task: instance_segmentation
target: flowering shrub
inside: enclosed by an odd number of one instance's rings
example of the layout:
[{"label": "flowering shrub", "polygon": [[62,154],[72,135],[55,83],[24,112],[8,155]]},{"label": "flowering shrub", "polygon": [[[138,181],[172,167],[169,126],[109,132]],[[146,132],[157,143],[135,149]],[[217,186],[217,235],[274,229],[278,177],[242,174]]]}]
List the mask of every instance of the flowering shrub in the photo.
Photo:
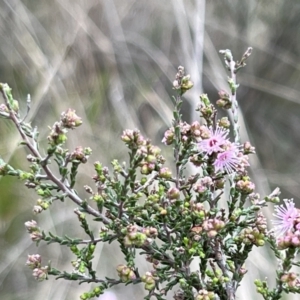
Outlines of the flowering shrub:
[{"label": "flowering shrub", "polygon": [[[13,122],[20,134],[23,144],[28,150],[29,172],[17,169],[0,159],[0,175],[15,176],[24,181],[27,187],[35,190],[39,198],[32,210],[37,215],[64,200],[72,201],[76,206],[74,212],[84,232],[81,237],[58,236],[42,230],[34,220],[25,223],[30,238],[37,243],[56,243],[69,248],[75,258],[72,262],[73,272],[56,269],[49,263],[44,265],[39,254],[29,255],[26,263],[33,271],[33,277],[42,282],[50,276],[63,279],[95,284],[91,290],[81,295],[81,299],[90,299],[103,294],[106,289],[119,284],[143,284],[147,294],[144,299],[166,299],[168,293],[172,293],[174,299],[196,300],[221,299],[236,300],[236,292],[247,271],[244,264],[253,248],[269,245],[279,262],[276,274],[276,285],[273,289],[264,281],[256,280],[257,292],[265,299],[281,299],[283,293],[300,293],[300,281],[298,275],[291,271],[292,266],[300,266],[295,258],[300,246],[300,215],[292,200],[285,200],[285,206],[276,206],[273,230],[267,230],[267,221],[261,210],[269,203],[278,203],[280,192],[278,188],[270,195],[262,198],[255,191],[255,186],[248,173],[248,155],[256,153],[254,147],[248,142],[241,142],[239,133],[236,73],[243,68],[252,51],[250,47],[239,61],[234,61],[230,50],[219,51],[224,55],[225,65],[229,72],[228,91],[219,91],[220,99],[216,101],[217,106],[228,111],[232,118],[232,123],[226,116],[218,120],[217,109],[205,94],[201,95],[198,107],[199,119],[191,124],[182,121],[180,112],[183,94],[193,87],[190,75],[186,75],[183,67],[179,67],[173,85],[176,95],[173,99],[174,107],[172,127],[165,132],[162,142],[173,147],[174,157],[173,168],[168,168],[160,149],[154,145],[137,130],[125,130],[121,137],[129,151],[129,159],[127,164],[112,160],[112,170],[98,162],[94,163],[95,174],[91,176],[96,184],[92,187],[84,185],[88,199],[81,198],[75,189],[77,171],[81,164],[86,163],[92,150],[78,146],[74,151],[65,148],[68,131],[81,125],[82,121],[71,108],[62,113],[60,120],[54,123],[48,135],[48,148],[44,151],[39,150],[38,130],[25,122],[27,114],[21,118],[18,102],[13,97],[8,84],[0,84],[0,88],[4,101],[0,106],[0,116]],[[94,251],[99,243],[110,243],[114,240],[118,242],[127,264],[115,264],[115,278],[99,278],[93,264]],[[136,267],[136,249],[149,263],[149,270],[142,275]],[[92,231],[86,215],[91,215],[98,224],[99,232]],[[197,257],[199,262],[197,271],[191,271],[191,265]],[[26,103],[30,109],[30,97]]]}]

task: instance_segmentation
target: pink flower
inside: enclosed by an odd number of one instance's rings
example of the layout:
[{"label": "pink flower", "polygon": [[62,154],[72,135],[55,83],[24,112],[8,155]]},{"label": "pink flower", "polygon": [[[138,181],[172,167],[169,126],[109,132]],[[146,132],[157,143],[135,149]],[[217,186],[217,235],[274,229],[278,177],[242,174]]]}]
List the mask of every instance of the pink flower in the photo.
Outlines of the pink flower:
[{"label": "pink flower", "polygon": [[219,152],[223,150],[221,147],[227,142],[226,138],[228,134],[228,130],[225,129],[220,127],[217,127],[215,131],[211,128],[209,129],[210,133],[210,137],[208,139],[204,139],[198,143],[198,146],[201,152],[205,152],[209,155],[210,155],[214,152]]},{"label": "pink flower", "polygon": [[240,162],[240,160],[238,156],[238,149],[236,145],[234,144],[230,144],[224,152],[218,153],[217,157],[214,163],[213,163],[216,172],[225,172],[229,174],[235,171],[238,166]]},{"label": "pink flower", "polygon": [[278,218],[277,220],[273,220],[272,222],[274,226],[274,231],[275,233],[278,237],[283,235],[293,229],[296,221],[299,215],[298,209],[295,206],[293,199],[286,199],[284,200],[286,208],[284,205],[279,205],[275,206],[275,211],[274,216]]}]

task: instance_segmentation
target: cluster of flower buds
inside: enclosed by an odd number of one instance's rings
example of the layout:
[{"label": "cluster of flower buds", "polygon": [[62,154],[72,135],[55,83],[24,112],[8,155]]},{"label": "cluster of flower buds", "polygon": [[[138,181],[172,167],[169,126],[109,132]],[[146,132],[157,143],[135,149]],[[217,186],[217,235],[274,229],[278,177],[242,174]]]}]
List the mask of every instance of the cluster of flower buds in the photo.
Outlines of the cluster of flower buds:
[{"label": "cluster of flower buds", "polygon": [[145,275],[144,274],[141,278],[141,281],[145,283],[145,289],[149,291],[153,290],[155,287],[155,277],[152,272],[146,272]]},{"label": "cluster of flower buds", "polygon": [[7,112],[10,110],[11,110],[17,114],[18,114],[19,110],[19,102],[13,98],[12,93],[12,89],[8,86],[10,85],[6,84],[0,83],[0,91],[4,93],[2,94],[5,94],[8,102],[7,105],[3,104],[0,109],[0,112]]},{"label": "cluster of flower buds", "polygon": [[179,90],[181,95],[188,90],[192,88],[194,84],[193,83],[190,79],[190,75],[185,75],[184,67],[180,66],[179,65],[178,70],[175,79],[173,82],[173,87],[175,90]]},{"label": "cluster of flower buds", "polygon": [[[237,170],[236,170],[239,175],[242,175],[246,176],[247,174],[247,170],[246,168],[250,166],[249,162],[249,158],[248,155],[247,155],[241,151],[239,151],[237,155],[237,156],[239,160],[239,164],[237,166]],[[239,150],[241,150],[240,148]]]},{"label": "cluster of flower buds", "polygon": [[238,271],[239,274],[243,276],[244,275],[248,272],[248,271],[245,266],[246,265],[241,266],[237,271],[236,268],[236,267],[233,261],[229,259],[227,259],[227,262],[226,260],[228,270],[230,270],[232,272]]},{"label": "cluster of flower buds", "polygon": [[238,242],[243,243],[246,245],[250,245],[263,246],[265,243],[265,234],[259,231],[259,229],[257,228],[248,227],[248,228],[243,229],[239,236],[235,238],[235,241]]},{"label": "cluster of flower buds", "polygon": [[206,211],[202,203],[196,203],[192,200],[190,203],[191,212],[192,216],[196,217],[199,223],[190,229],[194,240],[199,240],[201,236],[205,232],[208,237],[211,238],[215,237],[219,232],[221,230],[225,227],[225,222],[219,217],[209,218],[209,212]]},{"label": "cluster of flower buds", "polygon": [[207,131],[207,127],[203,125],[199,125],[201,124],[197,121],[194,121],[190,126],[190,131],[191,135],[196,141],[206,136]]},{"label": "cluster of flower buds", "polygon": [[69,129],[73,129],[81,125],[82,123],[82,122],[81,118],[76,115],[75,110],[73,110],[69,108],[67,111],[62,113],[61,116],[61,122],[63,126],[64,127]]},{"label": "cluster of flower buds", "polygon": [[82,122],[81,118],[76,115],[75,110],[69,109],[67,111],[62,113],[61,115],[61,119],[59,122],[55,122],[48,137],[48,141],[51,146],[57,146],[63,144],[67,139],[66,132],[67,134],[67,129],[73,129],[79,126],[83,123]]},{"label": "cluster of flower buds", "polygon": [[203,177],[193,185],[193,187],[194,191],[200,194],[203,194],[209,190],[214,184],[214,183],[211,177],[207,176]]},{"label": "cluster of flower buds", "polygon": [[230,96],[226,91],[222,90],[218,92],[220,99],[216,102],[219,107],[226,109],[230,109],[232,107],[232,103],[230,97]]},{"label": "cluster of flower buds", "polygon": [[27,262],[26,260],[26,265],[32,269],[33,269],[41,267],[41,256],[39,254],[36,254],[32,255],[28,255]]},{"label": "cluster of flower buds", "polygon": [[250,182],[250,177],[246,176],[238,176],[235,178],[236,182],[236,190],[242,193],[243,194],[250,194],[254,191],[255,187],[255,185],[251,180]]},{"label": "cluster of flower buds", "polygon": [[295,288],[299,289],[300,287],[300,280],[296,273],[292,272],[288,272],[290,273],[286,273],[280,277],[281,281],[290,288]]},{"label": "cluster of flower buds", "polygon": [[[73,272],[80,274],[85,274],[86,268],[85,262],[83,261],[81,260],[83,259],[77,258],[76,260],[72,260],[71,263],[74,268]],[[76,253],[75,247],[74,246],[72,252]]]},{"label": "cluster of flower buds", "polygon": [[162,140],[162,142],[166,145],[171,145],[173,143],[175,136],[174,129],[173,127],[171,128],[166,131],[165,130],[164,137]]},{"label": "cluster of flower buds", "polygon": [[291,248],[300,247],[300,231],[296,230],[298,231],[293,232],[289,231],[283,236],[281,236],[277,238],[277,244],[279,249],[282,250],[289,248]]},{"label": "cluster of flower buds", "polygon": [[273,192],[269,195],[264,198],[265,201],[277,204],[281,201],[280,200],[279,196],[281,193],[280,189],[278,188],[279,187],[275,188]]},{"label": "cluster of flower buds", "polygon": [[74,151],[70,154],[70,160],[74,160],[78,161],[82,163],[86,163],[88,158],[91,154],[92,152],[91,148],[88,147],[83,149],[81,146],[77,146]]},{"label": "cluster of flower buds", "polygon": [[229,277],[225,276],[224,275],[220,269],[216,269],[213,271],[209,269],[207,269],[205,273],[209,278],[209,284],[211,287],[220,285],[230,281]]},{"label": "cluster of flower buds", "polygon": [[[203,138],[207,138],[209,135],[209,131],[205,125],[200,125],[199,121],[194,121],[191,125],[186,122],[180,122],[179,125],[180,133],[181,137],[181,141],[185,143],[190,142],[196,142],[202,139]],[[175,138],[174,128],[172,127],[165,131],[162,141],[165,145],[170,145],[174,142]]]},{"label": "cluster of flower buds", "polygon": [[41,264],[41,257],[39,254],[35,254],[33,255],[28,255],[27,262],[26,260],[26,265],[31,269],[33,270],[33,276],[36,280],[41,281],[47,279],[48,275],[48,266],[42,267]]},{"label": "cluster of flower buds", "polygon": [[162,167],[161,169],[160,167],[159,173],[159,177],[164,179],[168,179],[172,178],[172,174],[171,170],[167,167]]},{"label": "cluster of flower buds", "polygon": [[63,127],[61,122],[55,122],[48,137],[48,141],[51,146],[57,146],[62,144],[66,142],[67,138],[66,134],[67,132],[67,130]]},{"label": "cluster of flower buds", "polygon": [[42,212],[43,210],[47,210],[49,207],[51,202],[43,199],[38,199],[36,205],[34,205],[33,210],[34,214],[38,214]]},{"label": "cluster of flower buds", "polygon": [[203,230],[206,232],[208,237],[211,238],[215,237],[221,229],[223,229],[225,225],[224,221],[223,221],[216,217],[217,218],[209,219],[205,220],[202,225]]},{"label": "cluster of flower buds", "polygon": [[43,236],[41,232],[39,227],[37,226],[37,222],[33,220],[31,221],[29,221],[25,222],[25,226],[27,230],[30,235],[31,240],[36,242],[41,240]]},{"label": "cluster of flower buds", "polygon": [[139,229],[137,225],[129,225],[122,231],[125,235],[124,240],[124,245],[127,247],[135,246],[140,247],[144,245],[148,245],[152,243],[152,238],[156,237],[157,235],[157,230],[154,228],[147,228]]},{"label": "cluster of flower buds", "polygon": [[48,278],[48,266],[44,266],[46,267],[36,268],[33,270],[33,276],[36,280],[41,281],[42,281]]},{"label": "cluster of flower buds", "polygon": [[151,145],[150,141],[147,140],[145,144],[146,145],[141,146],[138,151],[137,153],[142,159],[139,165],[141,169],[140,170],[142,175],[147,175],[151,174],[151,172],[155,170],[159,170],[161,166],[165,161],[164,157],[159,153],[161,153],[161,149],[159,147]]},{"label": "cluster of flower buds", "polygon": [[141,232],[142,231],[148,238],[156,238],[158,234],[158,232],[156,228],[154,227],[145,227],[147,228],[142,228]]},{"label": "cluster of flower buds", "polygon": [[214,106],[210,101],[207,95],[208,94],[204,94],[200,95],[200,103],[196,109],[196,111],[199,111],[201,115],[205,120],[208,126],[211,126],[213,122],[214,116],[215,116],[217,112]]},{"label": "cluster of flower buds", "polygon": [[260,210],[257,214],[255,221],[252,226],[253,227],[248,227],[242,230],[239,236],[235,238],[236,241],[248,245],[254,245],[258,247],[262,246],[265,244],[265,240],[267,235],[267,221],[265,217]]},{"label": "cluster of flower buds", "polygon": [[194,216],[202,220],[204,220],[204,219],[207,214],[206,210],[205,209],[203,204],[198,202],[198,203],[193,200],[191,200],[189,204],[190,208],[190,209],[192,216]]},{"label": "cluster of flower buds", "polygon": [[248,154],[253,154],[257,153],[255,151],[255,147],[251,145],[252,144],[248,141],[244,143],[243,146],[243,153],[247,155]]},{"label": "cluster of flower buds", "polygon": [[222,127],[228,129],[229,129],[231,124],[228,118],[229,117],[222,117],[221,119],[217,120],[217,125],[218,127]]},{"label": "cluster of flower buds", "polygon": [[118,265],[116,271],[117,269],[118,276],[120,277],[121,281],[125,283],[125,282],[132,281],[136,279],[136,275],[133,269],[125,265]]},{"label": "cluster of flower buds", "polygon": [[96,182],[105,183],[106,180],[109,175],[109,171],[107,167],[102,166],[102,164],[98,161],[97,160],[94,164],[94,167],[97,174],[93,176],[93,180]]},{"label": "cluster of flower buds", "polygon": [[[101,286],[98,286],[91,290],[91,292],[87,292],[83,293],[80,297],[80,300],[85,300],[92,299],[94,297],[98,297],[104,293],[104,288]],[[116,298],[111,295],[115,295],[114,294],[108,293],[106,293],[105,297],[101,297],[101,300],[116,300]]]},{"label": "cluster of flower buds", "polygon": [[180,197],[180,193],[179,189],[176,188],[176,187],[172,187],[167,191],[167,195],[166,195],[169,200],[178,200]]},{"label": "cluster of flower buds", "polygon": [[267,220],[266,218],[260,210],[257,214],[257,216],[255,221],[255,225],[254,225],[260,232],[261,233],[265,235],[267,234]]},{"label": "cluster of flower buds", "polygon": [[198,291],[197,295],[195,296],[195,300],[211,300],[216,299],[215,297],[215,293],[211,291],[204,290],[202,289],[203,290]]},{"label": "cluster of flower buds", "polygon": [[122,141],[125,142],[125,143],[128,147],[136,149],[145,144],[145,142],[146,142],[144,138],[140,133],[140,131],[136,129],[134,130],[126,129],[121,136]]},{"label": "cluster of flower buds", "polygon": [[195,225],[197,226],[192,227],[190,231],[194,241],[198,241],[201,240],[203,228],[199,225]]}]

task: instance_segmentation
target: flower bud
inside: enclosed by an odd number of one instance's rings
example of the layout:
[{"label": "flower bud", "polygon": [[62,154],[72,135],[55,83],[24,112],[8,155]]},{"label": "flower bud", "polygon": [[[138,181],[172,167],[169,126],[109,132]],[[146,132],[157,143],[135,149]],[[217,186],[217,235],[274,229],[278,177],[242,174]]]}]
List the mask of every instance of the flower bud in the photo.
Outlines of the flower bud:
[{"label": "flower bud", "polygon": [[87,193],[92,194],[93,194],[93,191],[91,187],[87,185],[84,185],[84,188]]},{"label": "flower bud", "polygon": [[230,99],[230,95],[225,91],[223,90],[221,90],[218,92],[220,99],[224,100],[228,100],[227,101]]},{"label": "flower bud", "polygon": [[183,77],[181,83],[181,88],[180,86],[182,93],[183,93],[190,89],[194,86],[193,82],[190,79],[190,75],[187,75]]},{"label": "flower bud", "polygon": [[217,235],[217,231],[213,230],[211,230],[207,232],[207,236],[210,238],[212,238],[216,236]]},{"label": "flower bud", "polygon": [[127,129],[125,130],[124,130],[122,135],[121,136],[122,141],[124,142],[128,145],[135,146],[135,147],[143,145],[145,143],[145,139],[144,138],[140,133],[140,131],[136,129],[134,130]]},{"label": "flower bud", "polygon": [[221,118],[218,122],[218,125],[219,127],[228,128],[230,127],[230,122],[227,117],[225,117]]},{"label": "flower bud", "polygon": [[42,238],[42,233],[39,231],[34,231],[30,233],[30,236],[31,240],[36,242],[41,240]]},{"label": "flower bud", "polygon": [[84,220],[86,217],[85,213],[81,212],[77,207],[76,209],[75,207],[74,212],[78,217],[79,221]]},{"label": "flower bud", "polygon": [[39,254],[36,254],[32,255],[28,255],[27,262],[26,260],[26,265],[30,267],[32,269],[33,269],[37,268],[41,266],[41,256]]},{"label": "flower bud", "polygon": [[37,222],[33,220],[31,221],[29,221],[25,222],[25,226],[27,230],[29,233],[38,229],[39,229],[37,225]]},{"label": "flower bud", "polygon": [[160,215],[167,215],[167,213],[168,213],[166,209],[162,209],[161,207],[160,211]]},{"label": "flower bud", "polygon": [[48,141],[51,146],[56,146],[64,143],[67,139],[66,133],[66,129],[64,129],[62,123],[60,122],[55,122],[48,137],[47,136]]},{"label": "flower bud", "polygon": [[167,197],[172,200],[174,200],[179,199],[180,195],[180,191],[177,188],[173,187],[169,189],[167,193]]},{"label": "flower bud", "polygon": [[173,83],[173,88],[176,89],[180,89],[180,86],[178,80],[174,80]]},{"label": "flower bud", "polygon": [[146,175],[150,174],[151,173],[151,169],[150,169],[148,164],[143,164],[141,167],[141,171],[140,169],[141,174]]},{"label": "flower bud", "polygon": [[244,154],[253,154],[257,153],[255,151],[255,147],[252,146],[249,141],[248,141],[244,143],[243,146],[243,150]]},{"label": "flower bud", "polygon": [[69,108],[67,111],[62,113],[61,115],[61,119],[62,125],[66,128],[73,129],[76,127],[80,126],[82,123],[82,122],[81,118],[76,115],[75,110],[73,110]]},{"label": "flower bud", "polygon": [[168,129],[164,134],[164,138],[162,139],[162,143],[164,143],[166,145],[171,145],[173,143],[174,137],[174,129],[172,128],[173,129]]},{"label": "flower bud", "polygon": [[200,123],[197,121],[196,121],[192,123],[190,127],[190,130],[193,136],[196,138],[200,137],[201,132],[200,129]]},{"label": "flower bud", "polygon": [[0,112],[3,112],[8,113],[9,111],[6,105],[4,104],[0,104]]},{"label": "flower bud", "polygon": [[78,148],[77,146],[73,152],[72,152],[70,157],[72,161],[73,160],[77,160],[83,163],[86,163],[87,162],[87,158],[85,154],[85,150],[80,146],[78,146]]},{"label": "flower bud", "polygon": [[42,212],[43,210],[43,208],[41,206],[37,205],[36,204],[33,208],[33,212],[34,214],[38,214]]},{"label": "flower bud", "polygon": [[274,189],[274,190],[271,194],[266,197],[265,198],[266,201],[277,204],[281,201],[280,200],[279,196],[281,192],[279,188],[278,187]]},{"label": "flower bud", "polygon": [[133,269],[124,265],[118,265],[116,271],[117,269],[118,275],[122,282],[126,282],[131,281],[136,279],[136,276]]},{"label": "flower bud", "polygon": [[232,102],[227,100],[220,99],[216,101],[217,106],[219,106],[221,108],[226,109],[230,109],[232,106]]},{"label": "flower bud", "polygon": [[159,177],[161,178],[168,179],[172,177],[172,174],[170,170],[168,169],[170,168],[164,167],[160,169],[159,172]]},{"label": "flower bud", "polygon": [[141,278],[141,281],[145,283],[145,289],[150,291],[150,290],[154,289],[155,285],[155,280],[153,274],[150,272],[146,272],[145,275],[144,274]]},{"label": "flower bud", "polygon": [[36,280],[41,281],[45,280],[46,278],[47,280],[48,274],[48,267],[43,267],[41,268],[35,268],[33,271],[33,276]]},{"label": "flower bud", "polygon": [[255,184],[252,182],[248,180],[239,180],[236,184],[236,189],[245,194],[250,194],[254,191],[255,187]]},{"label": "flower bud", "polygon": [[28,154],[27,157],[26,157],[29,162],[33,162],[32,163],[37,161],[37,158],[30,154]]},{"label": "flower bud", "polygon": [[244,275],[249,271],[243,266],[239,269],[239,274],[243,276]]}]

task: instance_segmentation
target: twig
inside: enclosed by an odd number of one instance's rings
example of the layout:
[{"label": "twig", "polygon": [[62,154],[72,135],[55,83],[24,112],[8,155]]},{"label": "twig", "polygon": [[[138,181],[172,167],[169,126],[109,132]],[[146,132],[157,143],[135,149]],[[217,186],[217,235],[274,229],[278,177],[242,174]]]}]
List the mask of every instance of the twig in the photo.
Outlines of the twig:
[{"label": "twig", "polygon": [[[7,96],[3,88],[1,90],[5,103],[9,109],[10,119],[13,121],[19,132],[23,141],[26,145],[32,154],[41,161],[43,160],[39,152],[30,142],[28,138],[21,127],[21,124],[16,116],[15,112],[11,108]],[[83,204],[83,202],[77,194],[64,184],[55,176],[47,165],[48,164],[41,164],[42,167],[48,178],[58,186],[61,191],[65,192],[72,201],[81,207]],[[88,205],[85,208],[86,212],[92,215],[101,219],[105,225],[110,224],[110,220],[104,216]]]}]

